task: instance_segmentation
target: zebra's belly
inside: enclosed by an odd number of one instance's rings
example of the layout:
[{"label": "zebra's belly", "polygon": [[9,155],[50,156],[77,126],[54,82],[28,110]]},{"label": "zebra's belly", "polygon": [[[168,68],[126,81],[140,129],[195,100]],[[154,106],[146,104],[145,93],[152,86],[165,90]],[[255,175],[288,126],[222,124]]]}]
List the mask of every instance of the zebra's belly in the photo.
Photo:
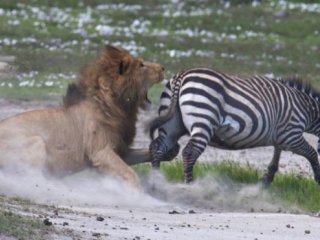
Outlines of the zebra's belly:
[{"label": "zebra's belly", "polygon": [[222,140],[216,137],[209,143],[209,146],[215,147],[220,149],[231,150],[238,150],[251,148],[258,147],[266,146],[270,146],[274,145],[272,143],[264,142],[254,143],[246,144],[236,143],[228,141]]},{"label": "zebra's belly", "polygon": [[212,146],[223,149],[234,150],[236,150],[256,147],[263,146],[268,146],[273,145],[269,138],[261,133],[262,134],[256,134],[256,132],[253,133],[244,131],[240,132],[236,129],[229,125],[230,126],[224,126],[217,129],[209,145]]}]

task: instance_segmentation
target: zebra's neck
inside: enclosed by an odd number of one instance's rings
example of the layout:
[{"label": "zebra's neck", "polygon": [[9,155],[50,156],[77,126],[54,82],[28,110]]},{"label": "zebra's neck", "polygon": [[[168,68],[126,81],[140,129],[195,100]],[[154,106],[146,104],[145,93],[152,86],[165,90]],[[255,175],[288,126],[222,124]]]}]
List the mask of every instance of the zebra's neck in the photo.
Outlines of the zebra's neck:
[{"label": "zebra's neck", "polygon": [[[320,134],[320,123],[319,125],[320,120],[320,92],[316,91],[309,82],[304,81],[300,78],[292,77],[293,78],[285,79],[280,79],[281,82],[287,86],[296,90],[296,91],[301,93],[301,98],[300,100],[304,102],[303,106],[307,116],[308,120],[309,126],[305,126],[308,128],[313,131],[311,133],[318,135]],[[296,103],[301,105],[301,101],[300,103]],[[315,132],[319,132],[319,134],[317,133]]]},{"label": "zebra's neck", "polygon": [[307,93],[301,93],[302,97],[300,99],[300,104],[299,102],[293,103],[296,105],[300,105],[303,109],[299,110],[300,114],[304,114],[306,116],[304,116],[306,120],[306,132],[316,135],[320,137],[320,103],[318,99],[306,94]]}]

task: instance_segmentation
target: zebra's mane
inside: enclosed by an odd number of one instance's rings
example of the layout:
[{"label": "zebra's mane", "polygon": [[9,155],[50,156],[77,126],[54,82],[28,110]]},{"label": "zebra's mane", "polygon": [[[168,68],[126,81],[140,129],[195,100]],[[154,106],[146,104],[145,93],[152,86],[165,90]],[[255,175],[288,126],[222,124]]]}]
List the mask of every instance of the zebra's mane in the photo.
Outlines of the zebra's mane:
[{"label": "zebra's mane", "polygon": [[311,83],[300,78],[294,77],[290,77],[292,78],[280,79],[279,79],[281,82],[287,86],[294,88],[306,94],[315,99],[320,100],[320,92],[313,87]]}]

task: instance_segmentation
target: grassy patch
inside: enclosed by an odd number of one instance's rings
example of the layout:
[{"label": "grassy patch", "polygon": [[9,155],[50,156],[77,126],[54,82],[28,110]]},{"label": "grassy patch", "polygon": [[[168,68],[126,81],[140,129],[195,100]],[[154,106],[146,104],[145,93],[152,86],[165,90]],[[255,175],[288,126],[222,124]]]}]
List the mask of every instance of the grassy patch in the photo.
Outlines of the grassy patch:
[{"label": "grassy patch", "polygon": [[52,239],[61,236],[61,237],[68,236],[77,237],[73,233],[73,231],[58,230],[55,226],[51,225],[47,225],[43,222],[44,218],[43,217],[47,215],[46,212],[51,211],[56,208],[53,206],[37,204],[32,201],[31,200],[19,197],[10,197],[0,194],[0,240],[2,236],[12,237],[20,240],[24,240],[35,239],[33,240]]},{"label": "grassy patch", "polygon": [[304,177],[299,175],[291,174],[287,175],[276,175],[274,182],[270,187],[269,192],[276,198],[280,199],[285,202],[292,205],[296,205],[312,212],[320,212],[320,187],[313,179]]},{"label": "grassy patch", "polygon": [[28,217],[21,216],[11,212],[0,210],[0,233],[6,235],[4,236],[9,236],[14,237],[20,240],[27,240],[31,239],[38,240],[44,239],[44,236],[46,236],[48,231],[48,227],[47,227],[41,222],[32,218]]},{"label": "grassy patch", "polygon": [[[277,174],[274,181],[266,191],[271,195],[274,201],[279,201],[284,204],[297,206],[302,209],[309,212],[316,212],[320,211],[320,187],[313,179],[294,174]],[[258,184],[263,174],[262,172],[254,168],[249,165],[245,166],[231,162],[225,161],[218,163],[197,163],[194,167],[194,177],[199,179],[209,175],[218,177],[235,183],[244,184]],[[184,182],[183,167],[183,163],[180,161],[174,161],[176,162],[164,163],[161,164],[161,170],[164,174],[167,180],[171,182]],[[146,175],[150,173],[151,169],[149,164],[136,166],[135,169],[140,175]]]}]

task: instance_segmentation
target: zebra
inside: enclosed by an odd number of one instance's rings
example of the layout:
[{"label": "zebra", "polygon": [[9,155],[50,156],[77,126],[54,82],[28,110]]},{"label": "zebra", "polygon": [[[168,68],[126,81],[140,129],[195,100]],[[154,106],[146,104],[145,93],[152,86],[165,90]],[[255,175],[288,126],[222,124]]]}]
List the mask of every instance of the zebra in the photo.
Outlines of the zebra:
[{"label": "zebra", "polygon": [[[196,161],[208,145],[227,150],[234,150],[266,146],[274,146],[273,157],[262,179],[262,183],[267,186],[273,181],[274,176],[278,169],[280,154],[284,150],[306,157],[312,167],[315,181],[320,184],[320,168],[318,157],[320,150],[320,139],[318,143],[317,151],[307,142],[303,136],[304,131],[320,137],[320,93],[314,90],[311,85],[296,78],[286,79],[277,79],[265,76],[256,76],[245,78],[226,74],[215,70],[204,68],[194,68],[177,73],[166,85],[160,97],[159,117],[155,118],[149,125],[150,136],[153,140],[149,147],[152,158],[152,165],[155,169],[160,166],[160,161],[166,158],[166,152],[178,154],[180,148],[178,141],[181,136],[188,134],[190,138],[182,152],[185,180],[189,184],[193,179],[193,167]],[[154,134],[158,128],[158,136],[154,140]]]}]

